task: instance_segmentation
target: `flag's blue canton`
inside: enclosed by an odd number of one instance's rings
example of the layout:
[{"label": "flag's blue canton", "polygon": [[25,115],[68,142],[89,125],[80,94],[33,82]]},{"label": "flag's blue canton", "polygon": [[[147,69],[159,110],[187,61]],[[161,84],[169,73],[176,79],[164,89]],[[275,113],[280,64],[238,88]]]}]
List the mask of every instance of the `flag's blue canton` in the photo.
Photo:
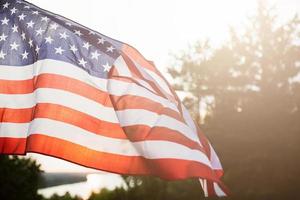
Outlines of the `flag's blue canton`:
[{"label": "flag's blue canton", "polygon": [[34,63],[38,60],[47,59],[53,59],[68,62],[87,71],[91,75],[103,78],[106,78],[109,71],[114,61],[119,55],[119,50],[122,44],[107,37],[95,32],[72,21],[48,12],[37,7],[27,2],[23,1],[8,0],[8,1],[1,1],[0,14],[0,65],[22,66]]}]

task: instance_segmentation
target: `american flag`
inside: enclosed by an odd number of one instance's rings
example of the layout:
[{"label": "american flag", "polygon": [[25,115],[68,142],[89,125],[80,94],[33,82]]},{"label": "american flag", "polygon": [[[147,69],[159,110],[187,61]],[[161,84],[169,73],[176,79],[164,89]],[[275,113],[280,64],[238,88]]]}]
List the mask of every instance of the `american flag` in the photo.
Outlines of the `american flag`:
[{"label": "american flag", "polygon": [[153,175],[170,180],[182,179],[194,177],[199,178],[206,196],[213,195],[226,196],[225,188],[220,179],[223,173],[219,159],[209,142],[195,123],[166,80],[150,61],[146,60],[137,50],[126,44],[108,37],[63,17],[42,9],[25,1],[8,0],[0,3],[0,114],[1,118],[0,133],[0,154],[25,154],[30,151],[55,157],[92,168],[116,173],[134,175]]}]

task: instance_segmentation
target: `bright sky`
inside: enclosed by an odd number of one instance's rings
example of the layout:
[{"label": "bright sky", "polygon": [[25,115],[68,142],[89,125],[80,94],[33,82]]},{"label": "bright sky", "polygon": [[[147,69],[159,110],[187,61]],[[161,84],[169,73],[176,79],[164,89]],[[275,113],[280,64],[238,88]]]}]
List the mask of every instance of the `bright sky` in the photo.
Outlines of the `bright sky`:
[{"label": "bright sky", "polygon": [[[215,0],[128,0],[47,0],[27,0],[30,2],[52,12],[62,15],[113,38],[127,43],[137,48],[147,59],[155,62],[160,71],[166,71],[166,66],[169,66],[172,58],[169,53],[178,53],[197,40],[209,38],[213,45],[217,46],[228,37],[227,32],[229,24],[238,28],[243,26],[248,16],[250,16],[254,13],[256,6],[256,0],[227,0],[225,1]],[[79,171],[85,171],[88,169],[56,159],[34,154],[33,156],[42,164],[42,168],[46,171],[66,171],[70,172]],[[284,21],[293,16],[296,12],[300,13],[300,0],[268,0],[270,4],[275,5],[281,21]]]}]

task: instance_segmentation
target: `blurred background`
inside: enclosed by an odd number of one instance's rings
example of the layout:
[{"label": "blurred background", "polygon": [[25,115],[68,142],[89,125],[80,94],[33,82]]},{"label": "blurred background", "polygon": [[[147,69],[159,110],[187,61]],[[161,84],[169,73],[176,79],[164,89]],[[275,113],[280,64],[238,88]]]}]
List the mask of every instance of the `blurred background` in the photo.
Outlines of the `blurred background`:
[{"label": "blurred background", "polygon": [[[300,188],[300,57],[300,20],[297,15],[300,11],[300,2],[296,0],[271,0],[267,1],[243,0],[212,1],[197,0],[141,1],[135,0],[113,1],[28,0],[43,8],[62,15],[109,36],[134,46],[148,59],[154,61],[158,69],[164,73],[213,145],[222,163],[225,173],[223,180],[230,189],[232,194],[224,199],[240,200],[257,199],[297,199]],[[0,199],[66,199],[113,200],[122,199],[131,200],[140,199],[155,200],[204,199],[198,180],[175,181],[169,182],[151,177],[138,177],[122,176],[89,169],[57,159],[35,154],[30,154],[25,157],[0,156]]]}]

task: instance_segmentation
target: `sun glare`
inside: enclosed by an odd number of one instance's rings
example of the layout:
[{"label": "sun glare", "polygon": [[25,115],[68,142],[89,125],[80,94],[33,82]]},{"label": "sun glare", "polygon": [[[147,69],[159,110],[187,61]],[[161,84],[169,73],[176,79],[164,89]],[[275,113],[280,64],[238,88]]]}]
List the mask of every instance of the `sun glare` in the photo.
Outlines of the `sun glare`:
[{"label": "sun glare", "polygon": [[88,174],[86,178],[87,178],[87,183],[90,188],[93,192],[96,192],[100,190],[104,180],[103,180],[101,175],[97,174]]}]

